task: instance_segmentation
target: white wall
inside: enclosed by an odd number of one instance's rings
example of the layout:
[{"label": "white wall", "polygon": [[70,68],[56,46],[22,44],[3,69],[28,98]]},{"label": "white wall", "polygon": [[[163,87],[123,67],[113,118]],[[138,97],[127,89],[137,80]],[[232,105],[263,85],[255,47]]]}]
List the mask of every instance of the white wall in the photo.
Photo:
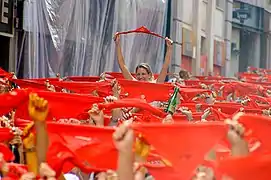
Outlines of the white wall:
[{"label": "white wall", "polygon": [[200,12],[201,16],[201,26],[202,32],[203,30],[205,34],[206,30],[206,23],[207,9],[207,1],[202,1],[201,4],[201,14]]},{"label": "white wall", "polygon": [[254,37],[254,41],[253,45],[254,45],[253,49],[254,53],[254,57],[253,62],[250,62],[250,65],[251,63],[254,67],[258,67],[260,66],[261,50],[260,51],[261,45],[260,36],[259,34],[255,34]]},{"label": "white wall", "polygon": [[215,36],[220,38],[224,40],[224,30],[225,26],[223,25],[225,25],[224,16],[224,11],[218,8],[216,8],[215,15],[214,19],[215,19],[214,25],[213,29],[214,27],[214,32]]},{"label": "white wall", "polygon": [[[229,62],[230,65],[229,66],[228,76],[233,77],[235,73],[239,71],[239,55],[235,53],[232,53],[231,56],[231,60]],[[239,49],[240,49],[240,33],[239,29],[233,28],[232,31],[232,36],[231,41],[232,43],[236,43],[236,48]]]},{"label": "white wall", "polygon": [[192,14],[193,10],[193,1],[191,0],[184,0],[182,4],[183,8],[181,9],[183,9],[182,20],[185,24],[190,25],[192,25],[193,13]]},{"label": "white wall", "polygon": [[250,4],[254,6],[260,7],[264,7],[265,5],[268,1],[269,0],[237,0],[244,3]]},{"label": "white wall", "polygon": [[[224,10],[217,8],[216,9],[214,20],[215,21],[213,24],[214,32],[215,36],[222,40],[223,38],[224,40],[224,23],[225,25],[224,16]],[[184,0],[182,6],[183,4],[182,22],[183,20],[184,24],[183,27],[188,28],[186,29],[191,29],[193,16],[193,1],[191,0]],[[205,38],[206,28],[207,9],[207,0],[198,0],[202,2],[200,3],[201,7],[200,6],[201,12],[200,11],[201,16],[201,24],[202,34]]]},{"label": "white wall", "polygon": [[271,12],[271,4],[269,0],[265,0],[264,9],[269,12]]}]

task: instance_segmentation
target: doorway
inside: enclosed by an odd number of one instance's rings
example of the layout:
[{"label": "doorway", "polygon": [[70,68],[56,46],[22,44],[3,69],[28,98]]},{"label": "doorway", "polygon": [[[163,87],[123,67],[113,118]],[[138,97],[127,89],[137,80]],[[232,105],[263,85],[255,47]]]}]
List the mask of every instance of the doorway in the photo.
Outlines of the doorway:
[{"label": "doorway", "polygon": [[9,71],[9,54],[10,42],[10,38],[5,36],[1,36],[0,34],[0,67],[5,70],[8,71]]}]

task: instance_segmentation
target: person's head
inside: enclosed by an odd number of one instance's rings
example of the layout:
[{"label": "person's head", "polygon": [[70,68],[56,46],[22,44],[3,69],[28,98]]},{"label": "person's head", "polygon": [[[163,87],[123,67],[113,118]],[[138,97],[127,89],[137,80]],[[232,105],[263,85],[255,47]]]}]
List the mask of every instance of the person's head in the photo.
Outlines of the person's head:
[{"label": "person's head", "polygon": [[181,69],[179,73],[179,77],[182,79],[186,80],[190,78],[190,76],[188,72],[189,71],[187,71],[183,69]]},{"label": "person's head", "polygon": [[136,68],[136,79],[139,81],[152,81],[153,79],[153,75],[152,71],[150,67],[147,63],[143,63],[139,64]]}]

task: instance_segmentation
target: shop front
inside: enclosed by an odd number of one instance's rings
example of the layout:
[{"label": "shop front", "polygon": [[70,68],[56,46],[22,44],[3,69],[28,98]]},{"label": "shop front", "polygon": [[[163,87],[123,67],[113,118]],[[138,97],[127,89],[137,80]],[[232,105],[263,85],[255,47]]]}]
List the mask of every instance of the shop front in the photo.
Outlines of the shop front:
[{"label": "shop front", "polygon": [[10,48],[10,38],[12,38],[14,34],[14,30],[13,26],[14,22],[14,11],[13,13],[14,7],[14,1],[12,0],[2,0],[0,6],[1,4],[0,21],[0,63],[0,67],[8,71],[9,69]]},{"label": "shop front", "polygon": [[261,46],[263,46],[262,39],[261,37],[264,33],[264,12],[263,8],[257,7],[243,2],[237,1],[233,1],[233,8],[232,25],[233,29],[238,29],[240,33],[239,32],[239,36],[240,42],[235,42],[240,44],[239,57],[238,61],[239,67],[238,71],[242,72],[246,70],[248,66],[259,67],[261,59],[263,58],[263,54],[261,52]]},{"label": "shop front", "polygon": [[192,31],[185,28],[183,28],[182,31],[182,57],[181,68],[185,69],[190,72],[192,72],[192,59],[193,55],[192,36]]},{"label": "shop front", "polygon": [[214,70],[213,74],[216,75],[222,75],[222,70],[225,65],[226,54],[225,49],[226,51],[225,42],[223,41],[216,41],[215,39],[214,44],[214,66],[213,70]]}]

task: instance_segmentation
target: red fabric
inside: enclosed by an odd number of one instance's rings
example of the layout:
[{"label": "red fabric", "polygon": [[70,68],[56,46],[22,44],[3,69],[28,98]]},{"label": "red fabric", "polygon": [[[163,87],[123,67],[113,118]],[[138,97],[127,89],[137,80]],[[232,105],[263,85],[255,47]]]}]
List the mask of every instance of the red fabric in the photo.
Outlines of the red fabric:
[{"label": "red fabric", "polygon": [[[19,180],[22,175],[28,172],[28,170],[27,166],[19,164],[11,163],[7,163],[9,171],[6,175],[9,179],[15,180]],[[1,166],[0,168],[2,168]]]},{"label": "red fabric", "polygon": [[13,161],[15,157],[14,156],[12,152],[10,151],[9,147],[4,144],[0,144],[0,153],[2,153],[5,161],[8,162]]},{"label": "red fabric", "polygon": [[250,155],[249,155],[245,157],[232,157],[219,161],[218,168],[219,172],[226,174],[235,180],[257,180],[255,179],[264,180],[269,180],[271,177],[270,170],[271,172],[271,165],[270,167],[271,161],[271,154],[269,153],[270,154]]},{"label": "red fabric", "polygon": [[156,33],[152,32],[144,26],[142,26],[138,28],[137,29],[128,31],[119,32],[117,33],[121,35],[122,34],[137,33],[143,33],[148,34],[159,37],[164,39],[166,38]]},{"label": "red fabric", "polygon": [[73,81],[78,81],[91,82],[95,82],[100,80],[100,77],[98,76],[68,76],[67,79],[69,79]]},{"label": "red fabric", "polygon": [[13,82],[19,86],[21,87],[19,88],[31,88],[41,90],[47,90],[47,87],[46,87],[44,82],[31,80],[19,79],[12,79]]},{"label": "red fabric", "polygon": [[1,116],[6,114],[8,113],[15,108],[19,107],[20,106],[27,100],[28,100],[28,90],[16,90],[9,93],[1,94],[0,95],[0,114]]},{"label": "red fabric", "polygon": [[[225,136],[227,131],[227,127],[222,123],[205,123],[193,124],[184,122],[182,123],[177,123],[168,125],[158,124],[149,124],[133,125],[134,129],[142,133],[144,138],[155,148],[158,153],[170,161],[173,165],[174,170],[181,173],[178,179],[188,179],[192,177],[193,172],[196,168],[203,160],[206,153],[217,143]],[[156,137],[160,134],[159,138]],[[200,137],[200,140],[197,139]]]},{"label": "red fabric", "polygon": [[2,128],[4,127],[0,128],[0,142],[3,142],[11,140],[13,137],[14,136],[9,128]]},{"label": "red fabric", "polygon": [[0,77],[8,77],[12,75],[1,68],[0,69]]},{"label": "red fabric", "polygon": [[140,99],[130,99],[126,98],[128,99],[124,99],[112,102],[113,103],[99,104],[99,108],[101,109],[105,109],[110,110],[115,108],[130,107],[136,107],[150,112],[157,116],[164,117],[166,116],[166,113],[162,111],[157,108],[154,107]]},{"label": "red fabric", "polygon": [[271,118],[264,116],[257,115],[253,114],[243,114],[238,120],[239,122],[243,124],[245,128],[251,130],[253,133],[253,137],[254,137],[260,140],[261,144],[261,146],[265,149],[269,151],[271,150],[271,145],[270,140],[269,138],[271,134],[270,132],[271,122]]},{"label": "red fabric", "polygon": [[[104,102],[103,98],[91,96],[92,95],[87,95],[71,94],[54,92],[40,91],[35,92],[41,97],[45,99],[49,102],[49,112],[48,119],[54,118],[58,119],[65,118],[74,118],[78,116],[82,113],[91,109],[92,105],[92,104],[97,103]],[[21,102],[21,106],[18,107],[16,113],[15,112],[16,118],[26,119],[30,119],[30,118],[28,114],[28,96],[27,99],[23,102]]]},{"label": "red fabric", "polygon": [[85,94],[85,93],[89,94],[95,91],[101,96],[106,96],[110,94],[112,94],[112,87],[110,83],[111,82],[80,82],[62,81],[54,81],[56,82],[51,82],[52,85],[55,85],[72,91],[76,93],[81,93]]},{"label": "red fabric", "polygon": [[[63,166],[64,168],[65,163],[70,163],[75,167],[77,167],[82,171],[86,173],[97,172],[102,172],[107,170],[105,169],[99,169],[94,167],[90,167],[90,166],[85,164],[83,160],[85,159],[82,157],[80,158],[67,147],[65,145],[56,142],[51,145],[47,154],[47,162],[50,167],[56,172],[56,177],[59,177],[63,171]],[[68,172],[63,172],[66,173]]]},{"label": "red fabric", "polygon": [[169,93],[172,91],[174,87],[172,85],[166,84],[151,83],[147,82],[133,81],[121,79],[118,80],[122,90],[122,94],[124,94],[128,93],[128,98],[140,98],[143,94],[148,102],[157,101],[168,101],[168,100],[170,97]]}]

